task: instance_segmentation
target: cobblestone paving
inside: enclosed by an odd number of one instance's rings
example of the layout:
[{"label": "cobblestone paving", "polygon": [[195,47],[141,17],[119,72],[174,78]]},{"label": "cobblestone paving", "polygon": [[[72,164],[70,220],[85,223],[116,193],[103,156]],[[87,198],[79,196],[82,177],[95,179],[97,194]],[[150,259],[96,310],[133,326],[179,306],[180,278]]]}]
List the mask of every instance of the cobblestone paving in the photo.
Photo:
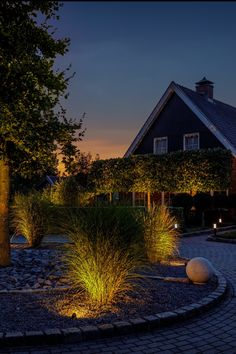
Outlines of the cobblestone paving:
[{"label": "cobblestone paving", "polygon": [[221,271],[230,282],[230,291],[225,301],[219,306],[194,319],[185,321],[181,323],[173,325],[163,329],[134,335],[130,335],[75,344],[65,345],[46,346],[14,348],[4,349],[0,353],[9,354],[62,354],[70,353],[77,354],[82,353],[86,354],[101,353],[108,354],[113,353],[117,354],[164,353],[185,353],[190,354],[199,353],[205,353],[210,354],[217,353],[236,354],[236,249],[236,245],[210,242],[206,242],[206,236],[199,236],[189,238],[182,239],[181,246],[181,255],[185,257],[203,256],[209,259],[217,269]]}]

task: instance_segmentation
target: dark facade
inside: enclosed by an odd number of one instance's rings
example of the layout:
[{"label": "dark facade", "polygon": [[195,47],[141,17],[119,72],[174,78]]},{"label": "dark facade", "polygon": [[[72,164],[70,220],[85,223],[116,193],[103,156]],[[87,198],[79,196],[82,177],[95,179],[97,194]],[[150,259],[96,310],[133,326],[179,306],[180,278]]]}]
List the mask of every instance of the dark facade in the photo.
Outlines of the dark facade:
[{"label": "dark facade", "polygon": [[183,135],[191,133],[199,133],[199,149],[219,147],[224,147],[221,143],[209,130],[180,98],[174,93],[173,94],[147,132],[133,153],[134,154],[142,154],[153,153],[154,138],[163,137],[168,137],[168,152],[183,150]]}]

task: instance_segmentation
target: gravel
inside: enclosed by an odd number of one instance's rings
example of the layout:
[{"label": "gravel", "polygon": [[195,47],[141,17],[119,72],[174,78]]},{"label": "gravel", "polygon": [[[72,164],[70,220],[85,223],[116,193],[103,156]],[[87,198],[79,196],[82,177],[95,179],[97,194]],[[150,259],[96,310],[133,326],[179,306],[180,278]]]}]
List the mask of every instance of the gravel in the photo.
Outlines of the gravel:
[{"label": "gravel", "polygon": [[65,283],[63,276],[65,269],[61,260],[62,249],[54,249],[49,247],[34,249],[25,247],[21,248],[12,248],[11,255],[12,267],[0,268],[0,290],[11,290],[34,289],[42,288],[47,289],[63,287]]},{"label": "gravel", "polygon": [[[145,278],[138,281],[136,290],[118,297],[115,303],[102,309],[95,308],[86,302],[82,294],[71,291],[57,291],[52,289],[56,286],[65,284],[63,277],[63,265],[58,257],[61,251],[52,249],[22,250],[16,250],[12,252],[13,266],[8,268],[0,269],[0,282],[1,288],[8,288],[12,290],[16,288],[44,288],[45,292],[37,293],[0,294],[0,332],[14,331],[41,330],[48,328],[65,328],[84,325],[94,325],[143,316],[171,310],[197,301],[206,296],[216,288],[217,282],[215,276],[209,283],[202,285],[197,285],[189,283],[168,282],[158,279]],[[186,277],[185,266],[156,265],[146,271],[146,275],[151,275],[177,277]]]}]

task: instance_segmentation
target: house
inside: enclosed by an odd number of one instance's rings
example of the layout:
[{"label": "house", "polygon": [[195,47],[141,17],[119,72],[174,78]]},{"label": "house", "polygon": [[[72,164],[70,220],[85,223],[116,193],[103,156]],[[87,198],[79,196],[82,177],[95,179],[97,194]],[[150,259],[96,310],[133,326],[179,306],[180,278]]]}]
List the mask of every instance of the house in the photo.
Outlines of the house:
[{"label": "house", "polygon": [[59,181],[59,177],[57,176],[52,176],[46,175],[42,180],[37,186],[36,189],[39,190],[43,189],[49,186],[51,187],[55,185],[55,183]]},{"label": "house", "polygon": [[194,150],[219,147],[229,149],[234,157],[232,183],[231,192],[236,193],[236,108],[220,101],[214,98],[214,83],[204,77],[201,81],[197,82],[195,91],[173,82],[172,81],[167,89],[140,130],[125,154],[124,158],[134,154],[163,154],[169,152],[181,150]]}]

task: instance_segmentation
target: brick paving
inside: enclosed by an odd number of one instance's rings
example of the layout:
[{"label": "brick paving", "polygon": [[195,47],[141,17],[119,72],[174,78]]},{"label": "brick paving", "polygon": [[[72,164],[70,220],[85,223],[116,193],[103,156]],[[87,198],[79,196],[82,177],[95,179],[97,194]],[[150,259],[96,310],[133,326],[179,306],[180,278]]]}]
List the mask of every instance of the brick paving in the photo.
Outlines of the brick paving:
[{"label": "brick paving", "polygon": [[207,258],[212,262],[216,269],[221,271],[230,282],[230,290],[225,300],[215,308],[195,318],[157,330],[130,335],[96,340],[75,344],[29,347],[10,348],[0,349],[1,354],[84,354],[108,354],[112,353],[119,354],[159,353],[164,354],[176,354],[180,353],[193,354],[205,353],[210,354],[219,353],[236,354],[236,249],[236,245],[211,242],[206,241],[207,236],[197,236],[182,239],[181,244],[180,252],[182,256],[190,258],[197,256],[202,256]]}]

